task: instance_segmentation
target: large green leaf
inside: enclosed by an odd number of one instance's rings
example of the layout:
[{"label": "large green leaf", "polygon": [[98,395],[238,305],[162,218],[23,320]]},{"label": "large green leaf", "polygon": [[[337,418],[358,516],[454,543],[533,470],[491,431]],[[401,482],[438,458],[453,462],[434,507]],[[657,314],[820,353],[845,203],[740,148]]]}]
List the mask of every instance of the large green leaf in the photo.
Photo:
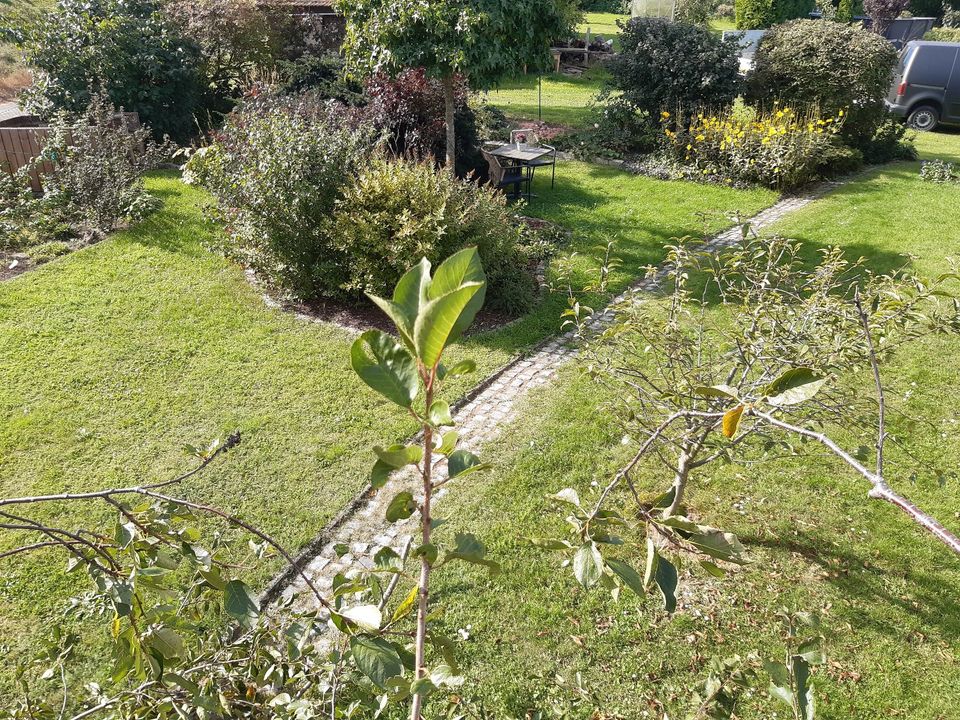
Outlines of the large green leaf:
[{"label": "large green leaf", "polygon": [[643,596],[645,593],[643,579],[635,569],[627,563],[614,559],[608,559],[606,562],[608,567],[617,575],[618,575],[631,590],[639,596]]},{"label": "large green leaf", "polygon": [[374,451],[380,461],[393,468],[397,469],[420,462],[423,456],[423,449],[417,445],[393,445],[386,449],[379,446],[374,446]]},{"label": "large green leaf", "polygon": [[230,615],[245,624],[251,624],[259,614],[259,609],[253,593],[246,584],[239,580],[234,579],[227,583],[224,590],[224,610]]},{"label": "large green leaf", "polygon": [[677,601],[676,596],[676,592],[678,585],[678,573],[676,568],[671,562],[660,556],[657,562],[654,578],[663,598],[665,608],[669,613],[673,613],[676,609]]},{"label": "large green leaf", "polygon": [[433,402],[429,410],[429,420],[431,424],[437,427],[444,426],[454,426],[449,404],[441,399]]},{"label": "large green leaf", "polygon": [[482,283],[482,287],[469,301],[451,331],[448,342],[454,341],[468,328],[483,305],[485,299],[486,279],[476,247],[470,247],[453,254],[444,261],[437,269],[428,290],[428,297],[432,300],[455,291],[468,283]]},{"label": "large green leaf", "polygon": [[455,548],[447,553],[445,557],[445,562],[454,559],[459,559],[468,562],[487,566],[493,573],[498,572],[500,568],[499,564],[493,561],[486,559],[486,549],[484,545],[477,536],[471,533],[457,533],[455,536]]},{"label": "large green leaf", "polygon": [[380,638],[361,635],[356,635],[350,638],[350,647],[355,662],[360,671],[379,687],[384,688],[390,678],[401,675],[403,668],[400,657],[396,649],[388,642]]},{"label": "large green leaf", "polygon": [[575,577],[582,586],[589,587],[595,584],[601,577],[603,565],[603,559],[595,544],[590,541],[581,546],[574,555],[573,568]]},{"label": "large green leaf", "polygon": [[382,614],[377,605],[360,605],[348,608],[340,613],[342,616],[350,620],[364,630],[374,631],[378,630],[382,622]]},{"label": "large green leaf", "polygon": [[807,367],[790,369],[768,385],[764,390],[767,402],[776,406],[785,406],[797,404],[810,399],[815,396],[826,382],[828,378]]},{"label": "large green leaf", "polygon": [[482,283],[468,283],[451,292],[431,300],[421,309],[414,326],[414,345],[418,356],[425,366],[432,368],[438,363],[446,346],[454,337],[454,330],[470,302],[484,286]]},{"label": "large green leaf", "polygon": [[391,501],[386,511],[386,519],[392,523],[409,518],[418,507],[411,493],[407,491],[402,491],[395,496]]},{"label": "large green leaf", "polygon": [[374,330],[363,333],[354,343],[351,350],[351,363],[354,370],[367,385],[391,401],[403,407],[409,408],[417,395],[419,386],[416,363],[410,353],[391,336],[380,331]]},{"label": "large green leaf", "polygon": [[404,342],[410,350],[414,353],[413,335],[415,319],[419,313],[420,307],[427,302],[426,291],[429,281],[430,264],[424,257],[418,264],[409,270],[402,276],[395,289],[392,301],[368,293],[368,297],[392,320]]},{"label": "large green leaf", "polygon": [[462,449],[451,452],[448,458],[448,473],[450,478],[452,478],[472,472],[480,471],[488,469],[491,465],[482,463],[477,457],[468,451]]},{"label": "large green leaf", "polygon": [[151,647],[159,652],[163,658],[169,660],[183,657],[185,653],[185,648],[183,640],[179,634],[172,629],[167,627],[160,627],[153,630],[149,643]]}]

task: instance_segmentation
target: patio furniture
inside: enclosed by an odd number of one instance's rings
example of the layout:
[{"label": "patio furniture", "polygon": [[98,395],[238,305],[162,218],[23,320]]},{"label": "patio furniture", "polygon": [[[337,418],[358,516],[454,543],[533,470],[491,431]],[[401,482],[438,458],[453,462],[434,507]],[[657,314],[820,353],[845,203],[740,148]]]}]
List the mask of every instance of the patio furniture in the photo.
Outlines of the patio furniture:
[{"label": "patio furniture", "polygon": [[557,158],[557,149],[553,146],[545,144],[539,146],[549,151],[539,158],[530,161],[526,164],[531,168],[531,183],[532,185],[533,175],[538,167],[551,167],[551,190],[555,185],[555,173]]},{"label": "patio furniture", "polygon": [[499,189],[514,187],[513,193],[508,196],[518,200],[522,195],[521,187],[526,183],[528,199],[530,195],[530,183],[532,179],[532,171],[520,164],[511,164],[507,162],[502,162],[500,157],[495,152],[490,152],[486,150],[481,151],[489,167],[490,184]]},{"label": "patio furniture", "polygon": [[494,155],[503,158],[507,158],[517,164],[530,168],[531,186],[536,168],[541,167],[552,166],[551,188],[555,187],[555,169],[557,157],[557,151],[554,146],[539,144],[535,131],[531,130],[517,130],[511,132],[511,143],[503,145],[489,152]]}]

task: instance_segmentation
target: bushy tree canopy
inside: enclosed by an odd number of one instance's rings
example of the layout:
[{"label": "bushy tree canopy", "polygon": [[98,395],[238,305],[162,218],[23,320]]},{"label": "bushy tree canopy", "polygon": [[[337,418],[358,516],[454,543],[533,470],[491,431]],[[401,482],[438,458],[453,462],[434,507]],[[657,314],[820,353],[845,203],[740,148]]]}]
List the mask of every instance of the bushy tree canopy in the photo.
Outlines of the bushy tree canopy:
[{"label": "bushy tree canopy", "polygon": [[704,27],[652,18],[634,18],[626,24],[620,37],[622,51],[609,64],[615,87],[622,92],[623,98],[639,109],[654,114],[664,111],[723,106],[733,101],[740,87],[737,41],[722,39]]},{"label": "bushy tree canopy", "polygon": [[455,141],[454,123],[455,107],[454,76],[463,76],[473,88],[487,89],[505,76],[523,70],[545,69],[550,63],[549,47],[554,39],[570,34],[577,13],[575,4],[567,0],[527,0],[511,3],[491,0],[341,0],[338,6],[347,19],[347,34],[344,49],[355,71],[364,74],[380,71],[395,74],[409,68],[423,68],[427,76],[443,80],[447,137],[447,166],[453,169]]},{"label": "bushy tree canopy", "polygon": [[79,114],[87,107],[96,91],[105,91],[113,105],[138,112],[142,120],[152,127],[156,135],[168,134],[175,138],[184,138],[193,132],[196,112],[204,94],[198,47],[180,34],[155,0],[59,0],[53,11],[40,14],[15,31],[14,35],[34,73],[34,85],[26,92],[25,101],[28,110],[45,115],[57,109]]}]

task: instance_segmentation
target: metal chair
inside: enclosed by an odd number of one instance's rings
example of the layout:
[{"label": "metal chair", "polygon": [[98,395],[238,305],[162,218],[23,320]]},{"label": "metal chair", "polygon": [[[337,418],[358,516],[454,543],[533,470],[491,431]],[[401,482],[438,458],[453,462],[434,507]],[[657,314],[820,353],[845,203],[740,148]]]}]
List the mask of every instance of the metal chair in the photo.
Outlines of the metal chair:
[{"label": "metal chair", "polygon": [[551,168],[551,190],[555,185],[555,171],[557,159],[557,149],[553,146],[545,144],[539,146],[549,149],[549,153],[527,163],[531,170],[531,183],[532,181],[532,173],[535,172],[536,168],[550,166]]},{"label": "metal chair", "polygon": [[513,195],[507,194],[514,199],[522,197],[521,185],[526,184],[528,200],[530,196],[530,185],[532,178],[532,171],[527,173],[527,167],[515,165],[504,165],[499,158],[486,150],[481,151],[489,167],[490,184],[495,188],[502,189],[513,186]]}]

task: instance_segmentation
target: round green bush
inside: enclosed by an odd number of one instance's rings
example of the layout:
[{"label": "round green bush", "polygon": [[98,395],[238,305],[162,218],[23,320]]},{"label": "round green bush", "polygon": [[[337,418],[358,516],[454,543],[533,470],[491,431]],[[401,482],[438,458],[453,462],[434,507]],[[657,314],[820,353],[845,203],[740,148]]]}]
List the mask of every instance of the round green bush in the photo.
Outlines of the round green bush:
[{"label": "round green bush", "polygon": [[843,110],[845,117],[841,135],[850,146],[866,151],[877,130],[888,115],[883,102],[889,90],[892,69],[897,60],[897,53],[891,43],[877,34],[856,26],[850,26],[826,20],[795,20],[773,28],[761,39],[748,85],[748,97],[753,102],[770,105],[775,99],[793,105],[816,105],[824,115],[833,115]]},{"label": "round green bush", "polygon": [[705,27],[653,18],[638,18],[628,21],[620,35],[621,51],[609,64],[613,84],[622,94],[624,100],[656,119],[661,111],[673,112],[680,108],[687,111],[697,108],[718,108],[730,105],[740,90],[738,47],[736,40],[724,40]]},{"label": "round green bush", "polygon": [[503,195],[435,168],[432,163],[403,159],[391,160],[379,155],[358,171],[354,180],[335,204],[329,234],[339,252],[350,259],[346,278],[340,288],[356,296],[362,291],[382,295],[388,294],[404,272],[418,257],[425,257],[435,264],[464,247],[477,246],[488,280],[486,307],[512,314],[524,313],[534,302],[536,288],[528,257],[523,248],[523,231]]}]

